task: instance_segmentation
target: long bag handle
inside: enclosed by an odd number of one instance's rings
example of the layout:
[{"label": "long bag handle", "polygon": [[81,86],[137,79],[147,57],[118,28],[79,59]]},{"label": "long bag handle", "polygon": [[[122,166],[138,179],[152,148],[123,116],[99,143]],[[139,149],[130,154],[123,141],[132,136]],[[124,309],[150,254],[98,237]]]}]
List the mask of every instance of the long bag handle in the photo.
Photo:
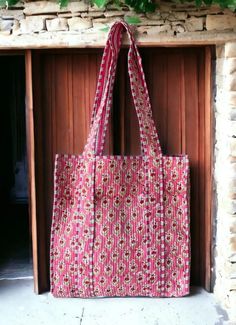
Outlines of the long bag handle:
[{"label": "long bag handle", "polygon": [[[93,109],[92,113],[91,124],[90,130],[91,129],[102,99],[102,95],[104,94],[106,84],[109,82],[108,71],[109,73],[109,66],[111,65],[112,55],[112,51],[114,50],[114,46],[111,43],[115,41],[117,45],[122,40],[117,38],[117,28],[112,27],[109,33],[107,41],[104,49],[98,77],[96,92]],[[110,108],[106,107],[106,108],[103,112],[102,117],[102,121],[105,120],[104,127],[104,132],[101,131],[97,133],[104,136],[99,139],[97,139],[98,143],[98,155],[102,155],[104,146],[105,138],[109,116],[109,112]],[[120,45],[117,49],[117,55],[116,59],[118,59],[118,53],[120,49]],[[101,122],[100,128],[103,126]]]},{"label": "long bag handle", "polygon": [[[87,195],[86,199],[84,199],[79,204],[80,207],[84,205],[87,199],[92,199],[93,203],[90,210],[87,211],[87,217],[91,223],[91,236],[89,245],[91,246],[90,253],[90,258],[93,262],[93,247],[95,223],[95,196],[94,196],[96,168],[96,158],[103,149],[103,141],[100,140],[104,138],[105,128],[110,112],[112,100],[112,92],[114,84],[117,60],[121,43],[122,32],[127,29],[131,42],[128,54],[128,69],[130,80],[132,96],[138,119],[140,131],[141,149],[145,160],[144,169],[145,176],[144,191],[145,202],[148,202],[150,181],[148,174],[151,161],[151,156],[160,156],[162,155],[157,133],[152,116],[151,108],[144,75],[142,68],[141,59],[135,44],[132,38],[132,35],[127,24],[120,22],[113,25],[109,34],[108,41],[110,45],[109,55],[110,59],[107,66],[107,80],[104,80],[104,85],[99,104],[94,116],[94,120],[90,132],[83,154],[85,158],[89,158],[89,171],[91,174],[93,183]],[[159,193],[161,217],[160,215],[160,227],[164,232],[163,203],[162,192]],[[160,276],[164,284],[165,273],[164,260],[162,257],[161,261]],[[93,275],[93,271],[90,274],[90,283],[91,296],[94,296]],[[160,179],[160,187],[163,188],[162,159],[160,159]],[[160,244],[160,256],[164,256],[164,237],[163,235]],[[148,215],[149,209],[149,205],[145,203],[145,214]],[[150,248],[147,248],[147,256],[150,256]],[[149,225],[148,220],[146,220],[148,230]],[[83,172],[79,177],[83,178]]]},{"label": "long bag handle", "polygon": [[130,79],[131,89],[134,104],[138,118],[140,133],[141,147],[143,155],[161,155],[161,149],[155,125],[152,116],[152,114],[148,92],[142,66],[141,58],[129,27],[125,22],[116,22],[112,27],[109,34],[106,46],[107,52],[107,65],[103,64],[106,71],[103,71],[103,75],[102,85],[104,86],[99,89],[103,91],[99,95],[99,104],[94,116],[92,125],[88,140],[84,150],[84,155],[101,155],[103,150],[106,127],[109,117],[112,100],[112,94],[114,83],[118,56],[121,45],[122,34],[125,29],[128,33],[130,41],[130,45],[128,55],[128,70]]}]

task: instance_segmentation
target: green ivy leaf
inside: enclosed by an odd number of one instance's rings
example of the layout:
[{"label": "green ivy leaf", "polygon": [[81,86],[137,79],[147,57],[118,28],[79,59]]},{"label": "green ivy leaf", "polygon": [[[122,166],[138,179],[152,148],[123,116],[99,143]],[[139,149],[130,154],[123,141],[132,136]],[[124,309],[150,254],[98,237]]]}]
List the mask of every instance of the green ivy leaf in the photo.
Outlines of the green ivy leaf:
[{"label": "green ivy leaf", "polygon": [[108,0],[91,0],[93,4],[95,4],[97,7],[102,8],[106,6],[108,2]]},{"label": "green ivy leaf", "polygon": [[211,5],[212,4],[212,0],[204,0],[204,3],[207,5]]},{"label": "green ivy leaf", "polygon": [[196,6],[199,7],[202,5],[202,0],[195,0]]},{"label": "green ivy leaf", "polygon": [[8,6],[13,6],[19,2],[19,0],[8,0],[6,3],[6,0],[0,0],[0,7],[6,7],[8,3]]},{"label": "green ivy leaf", "polygon": [[138,18],[140,17],[134,16],[127,16],[126,15],[125,20],[128,24],[137,24],[141,22],[142,21]]},{"label": "green ivy leaf", "polygon": [[20,1],[16,0],[9,0],[8,3],[9,6],[12,6],[18,3]]},{"label": "green ivy leaf", "polygon": [[64,8],[67,7],[69,0],[60,0],[58,1],[60,5],[60,8]]},{"label": "green ivy leaf", "polygon": [[147,2],[146,8],[146,12],[154,12],[156,8],[156,4],[154,3],[149,2],[148,4]]},{"label": "green ivy leaf", "polygon": [[114,0],[114,4],[117,9],[120,10],[122,9],[121,5],[122,5],[121,1],[117,0]]}]

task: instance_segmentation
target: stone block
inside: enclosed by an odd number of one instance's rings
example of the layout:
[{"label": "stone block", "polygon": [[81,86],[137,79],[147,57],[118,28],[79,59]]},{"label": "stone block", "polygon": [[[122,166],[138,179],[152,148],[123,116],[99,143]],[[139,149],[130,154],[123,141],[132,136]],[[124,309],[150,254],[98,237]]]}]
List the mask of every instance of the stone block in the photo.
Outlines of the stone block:
[{"label": "stone block", "polygon": [[14,20],[0,20],[0,31],[11,31],[13,26]]},{"label": "stone block", "polygon": [[[236,157],[236,138],[232,138],[230,141],[230,152],[232,156]],[[236,180],[234,185],[235,187],[236,189]],[[236,134],[236,129],[235,132]]]},{"label": "stone block", "polygon": [[230,286],[230,290],[236,290],[236,279],[231,279],[229,285]]},{"label": "stone block", "polygon": [[74,31],[79,31],[88,29],[93,27],[92,22],[93,21],[89,18],[84,18],[74,17],[69,19],[68,20],[69,30]]},{"label": "stone block", "polygon": [[225,77],[219,74],[216,74],[215,80],[217,88],[217,91],[220,87],[222,90],[225,86]]},{"label": "stone block", "polygon": [[58,13],[58,15],[54,17],[56,18],[57,17],[63,18],[68,18],[66,19],[70,18],[75,17],[80,17],[81,15],[79,12],[75,13],[77,12],[71,13],[73,12],[68,12],[66,13]]},{"label": "stone block", "polygon": [[65,18],[57,18],[53,19],[47,19],[46,22],[46,26],[47,30],[51,32],[56,31],[66,31],[68,30],[68,26],[67,19]]},{"label": "stone block", "polygon": [[6,30],[4,31],[0,30],[0,36],[9,36],[11,34],[11,30]]},{"label": "stone block", "polygon": [[110,27],[115,21],[119,21],[120,19],[120,17],[114,17],[110,18],[101,18],[93,19],[93,27],[97,29],[101,29],[103,28]]},{"label": "stone block", "polygon": [[161,19],[161,15],[159,11],[157,11],[153,13],[146,13],[146,17],[151,20],[157,20]]},{"label": "stone block", "polygon": [[224,203],[224,205],[226,209],[226,210],[228,213],[233,215],[236,214],[236,200],[230,199],[226,199]]},{"label": "stone block", "polygon": [[69,2],[67,7],[64,9],[68,9],[66,10],[69,11],[73,13],[74,12],[85,12],[87,11],[89,6],[86,2],[82,0],[83,1],[71,1]]},{"label": "stone block", "polygon": [[226,78],[226,86],[229,91],[236,91],[236,73],[233,74],[228,76],[228,78]]},{"label": "stone block", "polygon": [[167,33],[172,32],[171,30],[171,26],[166,24],[165,25],[159,26],[141,26],[137,27],[137,29],[138,33],[142,34],[146,34],[152,36],[157,36],[158,38],[158,34],[163,34]]},{"label": "stone block", "polygon": [[225,64],[225,71],[226,69],[225,73],[228,75],[231,74],[229,75],[234,75],[235,78],[236,76],[236,57],[234,58],[227,58]]},{"label": "stone block", "polygon": [[[236,107],[232,107],[230,110],[229,115],[230,120],[235,121],[236,121]],[[235,168],[235,172],[236,174],[236,170]]]},{"label": "stone block", "polygon": [[91,12],[104,12],[105,10],[105,8],[100,7],[102,8],[100,8],[95,5],[91,5],[88,7],[88,11]]},{"label": "stone block", "polygon": [[223,58],[218,58],[216,61],[216,73],[217,77],[219,75],[223,76],[224,75],[225,63],[225,59]]},{"label": "stone block", "polygon": [[[231,217],[230,224],[230,232],[236,234],[236,218],[235,217]],[[235,263],[236,261],[236,252],[235,254]]]},{"label": "stone block", "polygon": [[181,24],[174,24],[176,25],[172,26],[172,30],[176,33],[184,33],[186,31],[185,27]]},{"label": "stone block", "polygon": [[225,46],[225,57],[230,58],[236,58],[236,42],[227,42]]},{"label": "stone block", "polygon": [[188,14],[191,18],[191,16],[196,17],[206,17],[207,14],[210,14],[210,10],[198,8],[196,8],[196,9],[192,11],[188,11]]},{"label": "stone block", "polygon": [[30,15],[43,14],[65,12],[85,12],[87,11],[89,6],[88,5],[85,1],[73,1],[68,3],[67,7],[63,8],[60,8],[60,5],[55,1],[35,1],[31,2],[26,2],[24,11],[23,11],[25,15]]},{"label": "stone block", "polygon": [[20,31],[22,34],[26,34],[35,32],[39,32],[43,30],[46,30],[46,25],[45,21],[46,21],[45,17],[39,16],[27,16],[25,19],[20,21]]},{"label": "stone block", "polygon": [[230,129],[228,133],[229,136],[234,138],[235,140],[236,136],[236,121],[230,121]]},{"label": "stone block", "polygon": [[60,12],[60,8],[59,4],[55,1],[34,1],[32,2],[26,2],[25,4],[25,8],[23,11],[25,15],[33,15],[40,14],[55,13]]},{"label": "stone block", "polygon": [[225,45],[216,45],[216,58],[224,58],[225,56]]},{"label": "stone block", "polygon": [[24,17],[23,10],[13,10],[1,9],[0,12],[0,17],[3,19],[23,19]]},{"label": "stone block", "polygon": [[12,34],[15,35],[20,35],[21,33],[20,26],[20,22],[17,20],[15,20],[12,28]]},{"label": "stone block", "polygon": [[[145,18],[140,17],[140,22],[136,24],[138,25],[136,26],[157,26],[164,25],[165,23],[165,21],[163,20],[152,20]],[[128,14],[127,16],[129,16]]]},{"label": "stone block", "polygon": [[234,30],[236,27],[236,18],[235,16],[227,15],[207,15],[206,20],[206,28],[208,31],[217,30],[221,31],[224,30]]},{"label": "stone block", "polygon": [[100,18],[104,17],[104,13],[102,12],[88,12],[84,13],[81,13],[81,17],[84,18]]},{"label": "stone block", "polygon": [[[231,235],[230,240],[229,251],[234,252],[236,253],[236,235],[234,234],[235,235]],[[235,266],[236,268],[236,265]]]},{"label": "stone block", "polygon": [[113,10],[109,11],[105,11],[104,14],[105,17],[120,17],[124,16],[125,12],[126,13],[125,11],[117,10]]},{"label": "stone block", "polygon": [[187,19],[185,24],[186,28],[187,31],[190,32],[198,31],[202,31],[204,26],[204,18],[200,17],[196,18],[198,17],[192,17],[188,19]]},{"label": "stone block", "polygon": [[228,96],[228,104],[235,106],[236,106],[236,91],[229,91],[228,94],[227,98]]},{"label": "stone block", "polygon": [[175,21],[185,21],[187,17],[187,13],[185,12],[165,12],[161,13],[161,19],[164,19],[170,22]]}]

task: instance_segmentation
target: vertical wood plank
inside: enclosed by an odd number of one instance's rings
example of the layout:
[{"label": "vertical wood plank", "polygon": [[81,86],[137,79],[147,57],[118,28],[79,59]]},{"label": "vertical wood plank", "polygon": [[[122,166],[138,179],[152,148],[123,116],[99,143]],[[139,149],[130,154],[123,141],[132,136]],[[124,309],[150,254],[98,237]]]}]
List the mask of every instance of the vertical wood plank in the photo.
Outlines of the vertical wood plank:
[{"label": "vertical wood plank", "polygon": [[168,82],[167,63],[168,55],[159,52],[159,51],[155,50],[152,56],[152,60],[150,60],[150,68],[153,72],[152,74],[152,78],[149,83],[149,78],[147,75],[147,81],[150,91],[151,103],[152,107],[153,115],[157,129],[163,153],[166,154],[167,152],[167,137],[168,127],[167,129],[168,121],[168,113],[167,109],[168,93]]},{"label": "vertical wood plank", "polygon": [[180,84],[181,76],[181,54],[177,52],[168,54],[167,65],[168,84],[167,107],[166,106],[167,114],[167,138],[166,140],[168,144],[167,153],[170,154],[181,154],[180,148],[181,140],[181,113],[180,115],[181,109],[181,82]]},{"label": "vertical wood plank", "polygon": [[[210,220],[211,208],[206,202],[210,201],[212,179],[208,172],[211,165],[211,124],[211,114],[209,110],[210,88],[206,81],[210,76],[211,72],[206,61],[211,55],[202,48],[182,48],[176,49],[154,48],[150,49],[146,48],[141,50],[147,82],[149,89],[154,118],[158,128],[164,153],[171,154],[186,153],[190,156],[191,168],[191,219],[192,247],[192,284],[207,286],[210,280],[209,270],[211,225]],[[49,239],[48,235],[51,221],[53,172],[54,154],[60,152],[78,154],[82,152],[89,130],[91,110],[93,103],[101,55],[101,50],[81,50],[74,52],[69,51],[49,53],[43,52],[39,54],[38,66],[35,70],[34,99],[37,110],[35,114],[37,123],[35,141],[40,148],[36,150],[36,177],[39,188],[36,196],[41,204],[37,204],[37,213],[40,217],[45,216],[47,228],[46,234],[39,232],[46,242],[47,256]],[[118,68],[114,101],[113,124],[113,132],[110,128],[110,140],[114,134],[118,140],[106,147],[107,152],[114,148],[116,154],[140,154],[139,133],[137,119],[133,105],[127,73],[127,49],[122,49]],[[40,194],[41,188],[44,195]],[[44,263],[48,267],[48,262]]]},{"label": "vertical wood plank", "polygon": [[27,144],[27,149],[28,171],[28,180],[29,202],[29,213],[31,218],[32,234],[32,243],[33,263],[34,285],[34,289],[36,293],[39,293],[39,283],[38,260],[38,241],[37,230],[36,207],[36,196],[35,173],[35,154],[34,131],[33,101],[32,76],[32,56],[30,50],[26,50],[25,55],[25,67],[26,89],[26,122]]},{"label": "vertical wood plank", "polygon": [[189,156],[190,162],[190,171],[191,193],[191,232],[192,252],[191,259],[192,257],[191,279],[194,284],[200,283],[200,262],[201,264],[200,255],[201,254],[200,247],[200,220],[199,207],[201,203],[199,189],[199,118],[198,95],[197,65],[194,53],[191,56],[191,50],[185,52],[185,107],[186,129],[186,150]]},{"label": "vertical wood plank", "polygon": [[[206,160],[205,153],[206,138],[205,119],[205,89],[206,85],[205,74],[205,52],[199,54],[197,57],[199,67],[199,71],[198,76],[199,76],[198,85],[199,85],[198,90],[199,104],[202,109],[199,109],[199,127],[201,131],[199,134],[199,143],[202,145],[199,145],[198,160],[199,185],[199,190],[201,203],[199,206],[199,225],[200,223],[199,232],[199,242],[200,250],[199,256],[200,260],[205,261],[206,257],[205,246],[206,241],[205,240],[206,233],[205,224],[205,220],[207,216],[205,215],[206,195],[206,188],[207,186],[206,181],[205,158]],[[201,262],[200,267],[200,281],[203,285],[205,282],[205,278],[206,272],[205,268],[206,264]]]},{"label": "vertical wood plank", "polygon": [[212,161],[213,153],[213,114],[212,109],[213,105],[212,100],[212,93],[213,89],[212,80],[212,48],[208,46],[205,49],[205,114],[204,118],[205,124],[205,147],[204,145],[205,153],[205,182],[206,186],[205,191],[205,225],[205,253],[206,251],[205,260],[205,278],[204,287],[209,291],[213,291],[212,274],[212,253],[213,249],[212,244],[212,207],[214,203],[213,200],[213,186],[212,182],[213,176],[213,159]]}]

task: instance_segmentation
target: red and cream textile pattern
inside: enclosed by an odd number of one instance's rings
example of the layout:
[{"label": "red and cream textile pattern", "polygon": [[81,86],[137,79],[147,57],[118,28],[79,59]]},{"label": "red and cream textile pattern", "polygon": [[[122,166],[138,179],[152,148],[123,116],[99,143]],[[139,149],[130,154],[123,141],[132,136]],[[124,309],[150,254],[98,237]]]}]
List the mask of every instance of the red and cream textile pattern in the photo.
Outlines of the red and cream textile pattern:
[{"label": "red and cream textile pattern", "polygon": [[[140,57],[128,25],[123,22],[117,22],[112,26],[104,53],[99,76],[90,134],[82,155],[66,155],[60,154],[56,156],[54,179],[54,200],[51,236],[51,261],[50,265],[51,277],[51,290],[54,296],[61,297],[126,296],[154,296],[159,297],[182,296],[189,293],[190,246],[188,192],[189,163],[187,155],[163,157],[152,115],[151,107]],[[118,54],[121,44],[121,36],[124,29],[128,32],[131,44],[128,55],[128,70],[131,83],[131,90],[140,126],[141,156],[102,156],[104,141],[112,100],[111,100]]]}]

